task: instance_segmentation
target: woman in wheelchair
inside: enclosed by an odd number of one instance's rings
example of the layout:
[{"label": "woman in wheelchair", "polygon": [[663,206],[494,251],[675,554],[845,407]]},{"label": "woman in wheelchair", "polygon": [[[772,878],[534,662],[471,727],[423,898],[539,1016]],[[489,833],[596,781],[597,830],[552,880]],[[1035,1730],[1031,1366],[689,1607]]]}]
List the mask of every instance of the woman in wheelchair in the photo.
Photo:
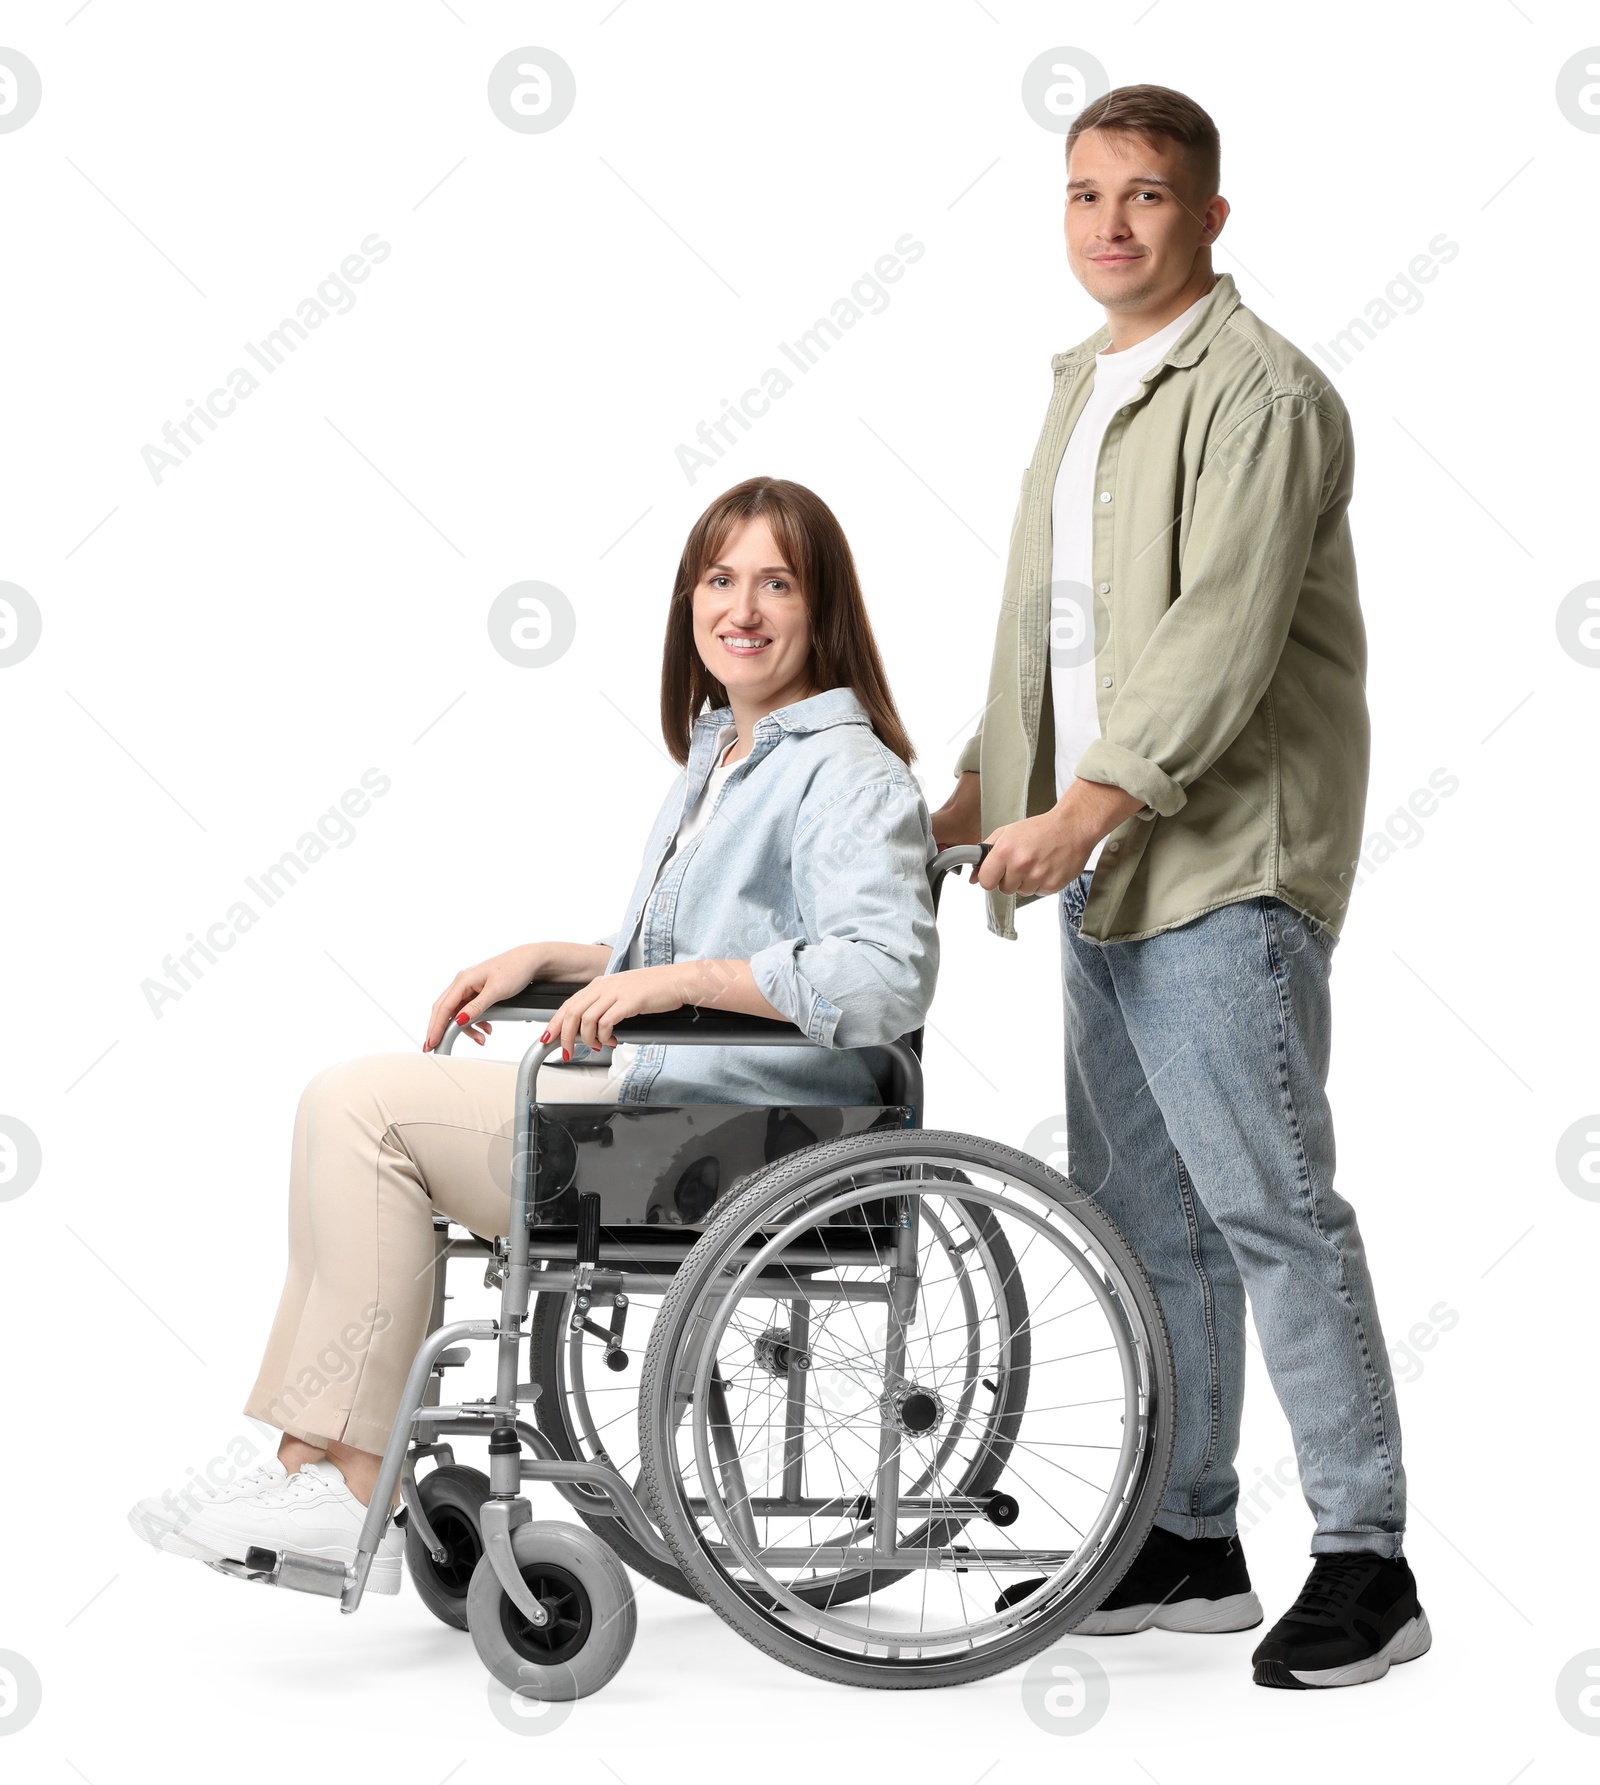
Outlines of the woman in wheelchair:
[{"label": "woman in wheelchair", "polygon": [[[935,984],[937,937],[927,866],[935,846],[842,528],[824,502],[799,484],[757,477],[719,496],[693,526],[679,563],[666,624],[660,711],[666,746],[682,768],[655,821],[620,930],[599,942],[529,942],[458,973],[434,1005],[420,1053],[373,1056],[330,1067],[309,1081],[299,1104],[291,1146],[288,1277],[246,1413],[283,1433],[277,1459],[220,1488],[191,1488],[141,1501],[129,1518],[138,1535],[166,1551],[213,1562],[255,1548],[351,1561],[405,1380],[434,1306],[435,1217],[446,1216],[480,1236],[505,1235],[509,1216],[515,1064],[436,1052],[449,1024],[483,1042],[486,1010],[538,980],[582,985],[549,1019],[562,1062],[541,1067],[536,1096],[548,1102],[863,1105],[881,1100],[871,1052],[920,1028]],[[621,1021],[689,1005],[792,1022],[820,1049],[617,1045]],[[366,1581],[370,1591],[398,1592],[405,1534],[391,1524]]]},{"label": "woman in wheelchair", "polygon": [[[310,1081],[298,1107],[291,1160],[289,1273],[247,1413],[283,1433],[277,1460],[225,1485],[143,1500],[129,1516],[141,1537],[233,1575],[360,1604],[366,1591],[398,1592],[403,1563],[428,1611],[470,1637],[498,1686],[522,1698],[569,1699],[600,1690],[626,1660],[637,1624],[631,1571],[705,1604],[771,1657],[836,1683],[883,1688],[954,1684],[1002,1671],[1071,1633],[1125,1628],[1096,1610],[1139,1552],[1162,1500],[1174,1440],[1170,1347],[1149,1279],[1097,1204],[1035,1156],[981,1136],[924,1127],[919,1039],[938,964],[934,917],[940,878],[979,849],[935,850],[841,529],[818,498],[796,485],[758,478],[719,497],[689,534],[669,607],[662,677],[662,731],[682,771],[652,829],[621,927],[604,941],[528,944],[457,975],[435,1004],[420,1052],[335,1065]],[[452,1054],[494,1014],[547,1025],[518,1065]],[[444,1316],[448,1267],[484,1260],[500,1294],[494,1318]],[[442,1401],[441,1378],[480,1344],[495,1348],[493,1398]],[[536,1518],[529,1483],[561,1497],[582,1522]],[[486,1441],[487,1472],[455,1460],[459,1439]]]}]

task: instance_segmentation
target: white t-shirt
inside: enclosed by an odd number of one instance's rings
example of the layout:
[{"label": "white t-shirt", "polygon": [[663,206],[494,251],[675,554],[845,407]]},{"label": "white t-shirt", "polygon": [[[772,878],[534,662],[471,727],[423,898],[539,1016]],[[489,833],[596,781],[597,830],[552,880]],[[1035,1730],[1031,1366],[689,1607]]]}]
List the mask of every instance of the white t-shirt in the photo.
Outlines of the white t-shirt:
[{"label": "white t-shirt", "polygon": [[[1064,451],[1053,493],[1052,516],[1053,545],[1049,641],[1055,745],[1055,774],[1057,798],[1075,777],[1076,764],[1089,744],[1101,736],[1095,680],[1096,638],[1091,519],[1101,494],[1094,482],[1104,431],[1118,408],[1136,398],[1143,375],[1153,369],[1192,322],[1205,297],[1156,334],[1120,352],[1103,351],[1095,355],[1093,385]],[[1085,865],[1094,866],[1102,847],[1097,844]]]}]

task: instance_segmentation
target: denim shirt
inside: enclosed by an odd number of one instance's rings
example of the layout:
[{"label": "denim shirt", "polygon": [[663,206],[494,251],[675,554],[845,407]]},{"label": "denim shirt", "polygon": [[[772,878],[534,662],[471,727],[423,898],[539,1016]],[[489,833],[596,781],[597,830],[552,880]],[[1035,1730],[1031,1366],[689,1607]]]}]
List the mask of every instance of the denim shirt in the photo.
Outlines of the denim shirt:
[{"label": "denim shirt", "polygon": [[749,753],[734,765],[703,830],[660,867],[710,774],[718,731],[732,720],[727,707],[702,714],[693,727],[688,763],[669,792],[647,842],[639,876],[618,933],[602,939],[613,951],[605,972],[623,971],[636,931],[645,967],[695,959],[745,959],[764,998],[821,1048],[642,1047],[623,1080],[619,1102],[878,1104],[882,1056],[866,1053],[921,1027],[932,996],[938,964],[938,940],[927,866],[935,851],[927,807],[907,766],[877,738],[854,691],[838,687],[770,712],[755,724]]}]

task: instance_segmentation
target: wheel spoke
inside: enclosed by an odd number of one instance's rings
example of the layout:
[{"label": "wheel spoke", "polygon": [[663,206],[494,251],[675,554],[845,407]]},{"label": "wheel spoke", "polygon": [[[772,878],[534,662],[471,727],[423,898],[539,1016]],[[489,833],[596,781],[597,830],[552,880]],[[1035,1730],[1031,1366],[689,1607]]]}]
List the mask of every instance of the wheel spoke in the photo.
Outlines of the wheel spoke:
[{"label": "wheel spoke", "polygon": [[[808,1654],[871,1666],[884,1659],[936,1667],[962,1655],[987,1672],[1038,1625],[989,1608],[1006,1585],[1035,1572],[1047,1579],[1051,1618],[1068,1614],[1078,1582],[1120,1545],[1140,1541],[1158,1502],[1171,1433],[1167,1387],[1147,1406],[1151,1371],[1167,1354],[1145,1327],[1155,1314],[1137,1267],[1092,1203],[1064,1202],[1055,1176],[990,1143],[961,1140],[959,1154],[917,1156],[922,1136],[885,1133],[811,1147],[756,1175],[714,1219],[663,1304],[645,1373],[657,1398],[644,1426],[664,1525],[712,1566],[700,1585],[741,1629],[804,1632]],[[723,1398],[715,1450],[704,1386],[714,1356]],[[900,1486],[894,1514],[878,1511],[887,1469]],[[779,1347],[793,1333],[807,1351],[802,1373]],[[915,1310],[903,1327],[890,1299],[911,1289]],[[914,1285],[894,1276],[896,1246],[917,1272]],[[829,1294],[849,1285],[879,1286],[876,1297]]]}]

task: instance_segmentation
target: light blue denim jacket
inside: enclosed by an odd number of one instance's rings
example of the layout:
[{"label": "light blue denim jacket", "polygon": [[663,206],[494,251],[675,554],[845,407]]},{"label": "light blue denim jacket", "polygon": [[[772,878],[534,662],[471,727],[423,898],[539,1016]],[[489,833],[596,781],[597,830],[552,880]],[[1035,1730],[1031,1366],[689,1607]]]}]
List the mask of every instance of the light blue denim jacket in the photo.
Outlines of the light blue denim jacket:
[{"label": "light blue denim jacket", "polygon": [[653,825],[621,928],[601,941],[614,949],[606,972],[623,971],[636,930],[645,967],[692,959],[748,959],[758,990],[822,1048],[644,1047],[622,1082],[620,1102],[877,1104],[882,1056],[842,1050],[878,1048],[920,1027],[931,1000],[938,965],[938,941],[927,865],[935,852],[927,808],[910,770],[877,738],[854,691],[840,687],[775,710],[756,722],[750,753],[731,768],[704,829],[673,856],[657,883],[661,861],[709,777],[718,733],[732,718],[727,708],[701,714],[693,729],[689,758]]}]

